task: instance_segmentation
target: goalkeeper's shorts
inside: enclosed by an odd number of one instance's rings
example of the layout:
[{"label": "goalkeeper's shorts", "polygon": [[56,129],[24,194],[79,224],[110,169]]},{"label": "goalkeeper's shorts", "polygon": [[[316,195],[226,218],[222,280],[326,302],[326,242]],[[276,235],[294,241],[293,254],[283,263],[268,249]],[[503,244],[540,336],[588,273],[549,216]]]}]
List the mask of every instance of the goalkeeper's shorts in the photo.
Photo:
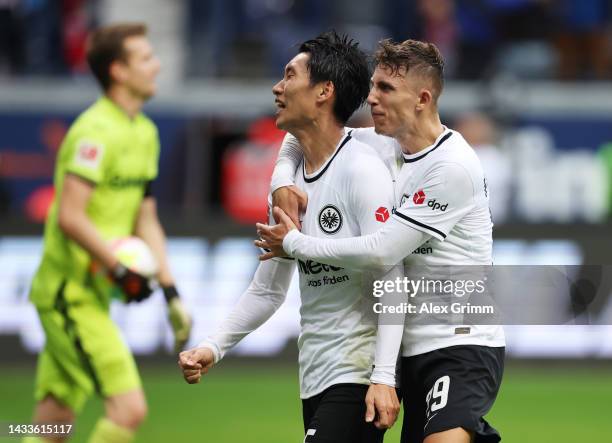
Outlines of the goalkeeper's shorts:
[{"label": "goalkeeper's shorts", "polygon": [[[50,395],[77,413],[82,409],[88,397],[95,392],[104,398],[124,393],[141,388],[141,381],[132,355],[122,338],[118,327],[110,318],[108,304],[100,300],[91,289],[67,280],[61,287],[53,308],[38,308],[38,313],[46,338],[46,342],[38,361],[35,395],[37,402]],[[74,291],[91,291],[91,297],[74,297]],[[87,299],[87,302],[67,303],[66,299]]]}]

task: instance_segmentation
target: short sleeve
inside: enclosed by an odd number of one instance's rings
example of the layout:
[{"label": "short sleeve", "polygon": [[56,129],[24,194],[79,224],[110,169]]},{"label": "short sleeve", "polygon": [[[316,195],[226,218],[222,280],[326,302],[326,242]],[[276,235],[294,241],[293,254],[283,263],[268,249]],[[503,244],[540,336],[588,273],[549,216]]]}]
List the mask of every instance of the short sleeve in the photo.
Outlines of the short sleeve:
[{"label": "short sleeve", "polygon": [[475,204],[473,183],[467,170],[462,165],[455,163],[442,163],[434,166],[426,173],[421,181],[412,189],[400,189],[401,200],[394,215],[399,221],[421,231],[431,235],[439,240],[444,240],[453,227],[467,214],[473,209]]},{"label": "short sleeve", "polygon": [[99,137],[82,134],[77,134],[68,142],[66,160],[65,171],[79,176],[96,184],[102,181],[104,177],[104,166],[106,158],[109,154],[105,142]]}]

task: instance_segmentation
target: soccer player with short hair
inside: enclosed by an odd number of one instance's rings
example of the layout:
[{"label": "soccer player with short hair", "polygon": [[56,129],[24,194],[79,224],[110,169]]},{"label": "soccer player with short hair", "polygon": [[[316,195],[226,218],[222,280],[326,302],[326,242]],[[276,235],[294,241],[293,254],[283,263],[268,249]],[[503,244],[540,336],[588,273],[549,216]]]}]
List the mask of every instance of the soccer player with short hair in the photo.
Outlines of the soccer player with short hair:
[{"label": "soccer player with short hair", "polygon": [[[134,360],[109,312],[112,291],[118,286],[128,302],[144,300],[152,293],[152,281],[124,266],[115,258],[108,240],[134,235],[143,239],[150,247],[159,264],[158,279],[166,298],[177,347],[182,347],[187,340],[191,329],[191,320],[178,295],[168,263],[165,248],[165,235],[158,219],[155,200],[151,192],[151,184],[158,172],[159,140],[156,125],[141,112],[142,105],[157,92],[155,80],[161,66],[147,38],[145,24],[115,24],[96,30],[90,38],[87,57],[91,69],[103,91],[103,95],[77,118],[70,128],[58,153],[54,178],[56,196],[46,222],[43,257],[32,283],[30,298],[36,307],[47,340],[38,362],[35,395],[37,402],[34,415],[35,423],[71,423],[94,391],[104,399],[106,415],[98,421],[89,439],[90,443],[129,443],[145,417],[147,408],[140,378]],[[105,267],[114,285],[109,284],[108,278],[91,271]],[[49,440],[29,436],[24,441],[32,443]],[[52,441],[64,441],[65,437],[57,435]]]},{"label": "soccer player with short hair", "polygon": [[[304,148],[295,180],[308,196],[308,208],[302,218],[302,230],[316,237],[349,237],[374,232],[386,219],[376,217],[376,211],[393,203],[393,188],[389,173],[372,148],[357,141],[344,128],[346,121],[365,100],[368,93],[369,70],[366,57],[352,40],[330,31],[302,44],[297,55],[286,65],[283,79],[273,87],[277,108],[276,125],[295,135]],[[301,330],[298,342],[299,354],[300,395],[302,399],[305,442],[365,443],[382,441],[384,430],[365,420],[366,409],[364,400],[370,383],[388,375],[372,372],[377,334],[377,319],[372,314],[369,298],[371,289],[366,274],[306,259],[297,261],[301,298]],[[260,264],[249,287],[215,333],[195,349],[181,353],[179,361],[187,383],[197,383],[203,374],[242,338],[265,322],[283,302],[296,264],[294,260],[278,258]],[[388,362],[379,363],[379,368],[391,367],[391,384],[376,391],[379,409],[378,426],[389,427],[396,418],[399,406],[394,386],[396,355]]]},{"label": "soccer player with short hair", "polygon": [[[340,239],[315,238],[299,232],[290,218],[279,208],[274,209],[279,226],[257,225],[262,239],[255,243],[271,250],[261,258],[285,255],[358,270],[404,262],[407,275],[413,269],[433,269],[437,266],[492,265],[492,225],[488,208],[488,192],[484,175],[476,154],[459,133],[441,125],[437,104],[443,85],[443,60],[435,45],[413,40],[397,43],[383,39],[375,56],[376,66],[368,99],[375,128],[352,130],[353,136],[378,148],[396,181],[396,198],[394,216],[375,233],[359,237]],[[447,324],[411,325],[407,319],[402,341],[401,384],[404,406],[403,443],[474,442],[498,442],[499,434],[483,418],[492,406],[499,389],[502,377],[505,341],[502,327],[497,325],[461,325]],[[298,163],[300,148],[289,136],[281,152],[273,180],[275,186],[292,184],[291,172]],[[293,191],[280,188],[284,202],[290,201]]]}]

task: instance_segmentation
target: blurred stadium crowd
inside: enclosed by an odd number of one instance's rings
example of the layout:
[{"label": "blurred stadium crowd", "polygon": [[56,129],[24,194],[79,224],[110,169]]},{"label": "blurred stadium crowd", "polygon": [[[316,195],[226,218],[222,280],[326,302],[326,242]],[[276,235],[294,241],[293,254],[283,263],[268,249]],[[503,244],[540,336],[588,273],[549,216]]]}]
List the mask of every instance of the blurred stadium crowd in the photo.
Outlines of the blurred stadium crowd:
[{"label": "blurred stadium crowd", "polygon": [[[399,40],[414,38],[434,42],[441,50],[447,62],[447,78],[473,80],[491,76],[500,71],[509,71],[524,78],[581,79],[611,80],[610,38],[612,34],[612,2],[604,0],[361,0],[357,3],[347,0],[329,2],[321,0],[183,0],[175,2],[150,2],[154,7],[141,9],[142,13],[160,21],[168,18],[168,8],[179,23],[167,24],[154,32],[169,32],[171,27],[180,30],[170,40],[178,40],[183,51],[184,74],[191,77],[232,76],[247,77],[276,75],[293,50],[287,42],[299,42],[329,27],[344,28],[370,49],[382,36]],[[116,11],[141,8],[142,1],[120,2],[109,0],[0,0],[0,71],[5,75],[59,75],[80,74],[85,71],[84,47],[87,31]]]},{"label": "blurred stadium crowd", "polygon": [[[162,212],[186,220],[191,216],[211,220],[211,213],[246,226],[263,218],[269,178],[283,134],[276,130],[269,117],[273,110],[270,88],[296,50],[294,44],[333,27],[351,34],[368,51],[382,38],[414,38],[435,42],[446,59],[447,91],[440,107],[445,123],[463,133],[481,157],[492,193],[492,214],[497,226],[507,223],[590,223],[607,221],[612,203],[612,132],[610,122],[612,109],[605,95],[612,77],[612,0],[334,0],[181,0],[0,0],[0,128],[0,213],[19,219],[42,221],[53,191],[50,185],[54,155],[72,118],[94,98],[95,86],[89,80],[84,56],[88,32],[98,25],[119,20],[142,20],[149,24],[150,35],[163,65],[160,95],[149,112],[159,126],[162,143],[162,165],[155,189]],[[10,100],[21,102],[32,81],[59,82],[79,99],[78,104],[58,99],[49,86],[31,92],[33,99],[18,111]],[[356,126],[371,125],[366,110],[349,123]],[[255,95],[259,108],[248,107]]]}]

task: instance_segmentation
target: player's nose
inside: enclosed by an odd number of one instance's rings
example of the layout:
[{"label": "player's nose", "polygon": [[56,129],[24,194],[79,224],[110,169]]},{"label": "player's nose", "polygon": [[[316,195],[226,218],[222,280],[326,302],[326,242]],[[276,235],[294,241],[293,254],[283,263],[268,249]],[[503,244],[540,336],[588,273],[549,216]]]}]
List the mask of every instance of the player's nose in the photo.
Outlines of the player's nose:
[{"label": "player's nose", "polygon": [[283,86],[284,80],[281,80],[275,84],[272,88],[272,93],[276,96],[280,95],[281,94],[283,89],[282,86]]},{"label": "player's nose", "polygon": [[378,101],[376,96],[372,89],[371,89],[368,95],[367,100],[368,105],[373,106],[378,105]]}]

